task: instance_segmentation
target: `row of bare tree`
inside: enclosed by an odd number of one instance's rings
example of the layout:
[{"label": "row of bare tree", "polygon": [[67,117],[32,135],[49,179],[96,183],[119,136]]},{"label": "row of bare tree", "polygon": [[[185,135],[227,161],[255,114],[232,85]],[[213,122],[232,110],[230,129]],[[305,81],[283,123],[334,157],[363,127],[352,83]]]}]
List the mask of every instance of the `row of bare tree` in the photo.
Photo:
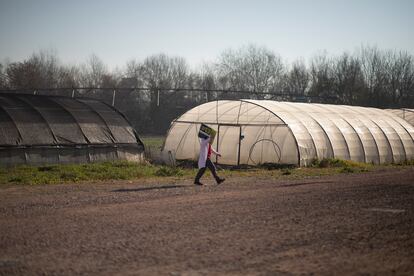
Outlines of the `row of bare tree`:
[{"label": "row of bare tree", "polygon": [[[112,88],[118,90],[116,106],[126,114],[137,128],[146,132],[165,132],[170,121],[188,108],[206,101],[218,99],[250,98],[259,99],[292,99],[328,103],[370,106],[385,108],[414,107],[414,56],[404,51],[390,50],[381,50],[375,47],[362,47],[352,54],[347,53],[337,56],[329,56],[325,53],[315,56],[308,61],[299,60],[289,64],[285,63],[281,57],[267,48],[250,45],[235,50],[231,49],[224,51],[218,58],[216,63],[205,64],[197,70],[190,70],[185,59],[161,54],[148,57],[142,61],[131,60],[121,69],[110,71],[101,59],[93,55],[82,65],[65,65],[60,62],[55,51],[42,51],[21,62],[0,62],[0,89],[53,89],[79,87],[94,88],[80,91],[89,91],[88,96],[100,95],[107,100],[114,94],[102,88]],[[133,90],[133,88],[144,87],[148,90]],[[248,94],[236,91],[248,91]]]}]

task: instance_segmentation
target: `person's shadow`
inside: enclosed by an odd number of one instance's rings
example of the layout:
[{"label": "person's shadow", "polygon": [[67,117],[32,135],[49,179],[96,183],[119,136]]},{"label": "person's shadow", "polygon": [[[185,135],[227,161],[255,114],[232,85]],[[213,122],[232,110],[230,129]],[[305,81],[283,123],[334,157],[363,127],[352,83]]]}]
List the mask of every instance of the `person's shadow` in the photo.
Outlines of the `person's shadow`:
[{"label": "person's shadow", "polygon": [[165,185],[161,186],[145,187],[140,188],[122,189],[113,190],[112,192],[136,192],[153,190],[164,189],[172,189],[186,187],[185,185]]}]

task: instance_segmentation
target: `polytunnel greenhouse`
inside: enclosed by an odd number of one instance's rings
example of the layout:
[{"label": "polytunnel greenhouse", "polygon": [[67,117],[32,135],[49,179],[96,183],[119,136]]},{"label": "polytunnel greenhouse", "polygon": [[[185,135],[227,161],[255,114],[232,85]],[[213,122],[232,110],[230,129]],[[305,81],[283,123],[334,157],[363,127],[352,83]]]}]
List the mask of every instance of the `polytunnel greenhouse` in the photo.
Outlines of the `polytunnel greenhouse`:
[{"label": "polytunnel greenhouse", "polygon": [[119,160],[118,159],[126,160],[141,161],[143,157],[144,147],[138,136],[125,117],[112,107],[102,102],[90,99],[14,94],[5,94],[0,94],[0,165],[29,164],[80,163],[99,161]]},{"label": "polytunnel greenhouse", "polygon": [[391,112],[401,118],[402,118],[413,126],[414,126],[414,109],[409,109],[404,108],[400,109],[387,109],[387,111]]},{"label": "polytunnel greenhouse", "polygon": [[314,159],[334,158],[379,164],[406,161],[414,158],[414,127],[401,118],[391,113],[381,109],[339,105],[282,102],[266,100],[223,100],[203,104],[190,110],[172,122],[164,146],[163,150],[174,155],[177,160],[197,160],[199,149],[199,139],[197,135],[201,123],[207,124],[218,132],[213,145],[223,156],[215,159],[216,163],[228,165],[255,165],[267,163],[292,164],[303,166],[309,165]]}]

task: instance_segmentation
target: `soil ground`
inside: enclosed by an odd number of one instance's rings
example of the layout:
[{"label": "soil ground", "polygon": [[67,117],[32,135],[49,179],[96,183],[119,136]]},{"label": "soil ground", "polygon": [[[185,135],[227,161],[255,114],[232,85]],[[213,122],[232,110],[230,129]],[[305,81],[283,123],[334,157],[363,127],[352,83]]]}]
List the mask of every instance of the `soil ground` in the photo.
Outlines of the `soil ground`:
[{"label": "soil ground", "polygon": [[227,179],[220,187],[213,185],[212,178],[206,175],[204,180],[209,186],[195,187],[190,180],[136,181],[120,181],[104,183],[72,184],[4,187],[0,189],[0,275],[227,275],[410,275],[414,275],[414,167],[354,174],[286,181],[272,179],[268,177]]}]

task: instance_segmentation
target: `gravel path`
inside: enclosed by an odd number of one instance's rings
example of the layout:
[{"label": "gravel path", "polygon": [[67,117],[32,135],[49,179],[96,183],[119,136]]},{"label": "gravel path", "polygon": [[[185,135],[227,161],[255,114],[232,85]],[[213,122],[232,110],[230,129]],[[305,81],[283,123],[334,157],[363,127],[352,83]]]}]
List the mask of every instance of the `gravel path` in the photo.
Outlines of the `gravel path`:
[{"label": "gravel path", "polygon": [[290,181],[284,181],[267,178],[233,178],[218,186],[194,187],[189,180],[171,180],[159,182],[117,182],[92,184],[17,186],[0,189],[0,275],[246,275],[290,275],[307,274],[324,275],[345,274],[384,275],[414,275],[414,168],[409,168]]}]

